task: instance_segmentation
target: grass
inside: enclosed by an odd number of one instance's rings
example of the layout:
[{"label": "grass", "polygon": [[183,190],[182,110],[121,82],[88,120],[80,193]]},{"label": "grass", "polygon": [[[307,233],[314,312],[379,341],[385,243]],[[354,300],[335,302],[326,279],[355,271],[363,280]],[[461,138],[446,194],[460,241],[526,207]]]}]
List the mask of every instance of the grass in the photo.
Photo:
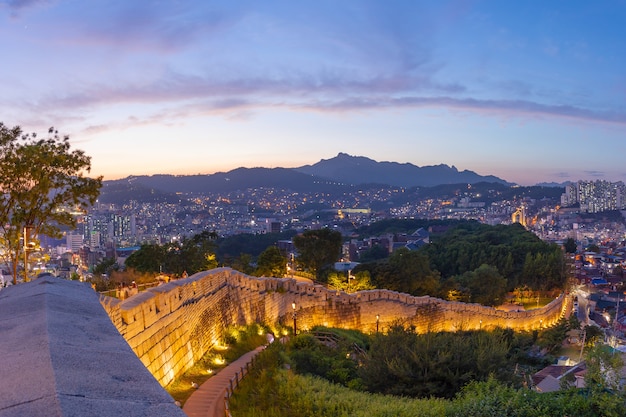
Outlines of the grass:
[{"label": "grass", "polygon": [[[206,354],[190,369],[166,387],[169,394],[183,405],[186,401],[196,389],[191,385],[194,383],[200,385],[210,378],[221,369],[225,367],[227,363],[222,356],[223,350],[213,349]],[[222,360],[221,364],[216,363],[216,360]]]},{"label": "grass", "polygon": [[269,329],[255,324],[251,326],[227,328],[224,334],[224,345],[215,347],[209,351],[191,368],[165,388],[172,397],[183,405],[195,390],[191,384],[194,383],[201,385],[226,366],[246,353],[267,342],[266,335]]},{"label": "grass", "polygon": [[525,301],[528,299],[524,299],[523,304],[525,310],[530,310],[534,309],[541,308],[553,301],[555,299],[552,297],[540,297],[539,299],[539,303],[537,303],[537,299],[535,298],[529,299],[531,300]]}]

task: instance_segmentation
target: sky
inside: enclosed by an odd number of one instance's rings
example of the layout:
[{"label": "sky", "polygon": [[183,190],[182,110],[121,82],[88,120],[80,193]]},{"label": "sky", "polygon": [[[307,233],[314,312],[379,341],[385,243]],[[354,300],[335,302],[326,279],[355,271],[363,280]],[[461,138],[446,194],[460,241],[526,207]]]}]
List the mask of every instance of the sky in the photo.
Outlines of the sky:
[{"label": "sky", "polygon": [[0,0],[0,122],[30,132],[46,133],[50,126],[69,136],[73,149],[83,149],[91,158],[91,174],[110,180],[135,175],[170,174],[209,174],[244,167],[298,167],[334,157],[339,153],[422,166],[444,164],[524,185],[583,180],[626,181],[626,0],[527,0],[455,1],[407,0],[223,1],[147,0]]}]

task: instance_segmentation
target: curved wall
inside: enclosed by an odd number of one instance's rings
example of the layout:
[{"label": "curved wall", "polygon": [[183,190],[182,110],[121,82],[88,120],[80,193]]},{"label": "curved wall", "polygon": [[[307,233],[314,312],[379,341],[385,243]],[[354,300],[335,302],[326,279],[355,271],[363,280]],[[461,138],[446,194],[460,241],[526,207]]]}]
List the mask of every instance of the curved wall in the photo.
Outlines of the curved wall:
[{"label": "curved wall", "polygon": [[428,296],[418,297],[386,290],[372,290],[349,294],[329,290],[323,286],[300,282],[286,278],[261,278],[249,276],[228,268],[218,268],[147,290],[123,301],[103,296],[101,302],[115,325],[144,364],[164,387],[190,367],[213,346],[217,345],[225,328],[232,325],[280,322],[292,326],[292,303],[296,303],[296,319],[298,329],[306,330],[316,325],[356,329],[367,332],[376,332],[377,319],[380,332],[397,319],[413,325],[419,332],[434,331],[451,331],[499,327],[528,330],[551,325],[563,316],[570,301],[562,295],[541,309],[517,312],[507,312],[480,305],[446,301]]}]

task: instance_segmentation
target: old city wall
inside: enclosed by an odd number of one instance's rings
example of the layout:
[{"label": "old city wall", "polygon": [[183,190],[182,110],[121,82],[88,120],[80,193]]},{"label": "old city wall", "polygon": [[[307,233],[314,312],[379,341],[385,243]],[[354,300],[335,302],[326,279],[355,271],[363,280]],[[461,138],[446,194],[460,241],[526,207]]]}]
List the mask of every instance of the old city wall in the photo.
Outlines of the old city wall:
[{"label": "old city wall", "polygon": [[435,331],[451,331],[499,327],[528,330],[551,325],[563,316],[569,302],[568,297],[559,297],[543,308],[528,311],[508,312],[474,304],[451,302],[427,296],[417,297],[386,290],[372,290],[349,294],[330,290],[322,286],[286,278],[261,278],[248,276],[228,268],[219,268],[153,288],[122,301],[102,295],[101,301],[115,325],[144,364],[164,387],[189,368],[210,349],[217,345],[227,326],[256,323],[293,325],[293,302],[296,306],[295,312],[298,331],[307,330],[316,325],[357,329],[367,332],[384,331],[392,323],[398,320],[415,326],[418,332]]}]

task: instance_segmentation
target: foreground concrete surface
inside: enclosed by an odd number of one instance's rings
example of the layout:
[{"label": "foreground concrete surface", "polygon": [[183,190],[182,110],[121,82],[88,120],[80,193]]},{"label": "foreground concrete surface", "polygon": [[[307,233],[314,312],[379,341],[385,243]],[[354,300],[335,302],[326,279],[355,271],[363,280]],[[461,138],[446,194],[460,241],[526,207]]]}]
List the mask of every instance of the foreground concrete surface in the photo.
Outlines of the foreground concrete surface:
[{"label": "foreground concrete surface", "polygon": [[98,295],[86,284],[49,277],[0,290],[0,417],[39,417],[131,416],[136,417],[184,417],[185,415],[144,366],[119,333],[100,304]]}]

